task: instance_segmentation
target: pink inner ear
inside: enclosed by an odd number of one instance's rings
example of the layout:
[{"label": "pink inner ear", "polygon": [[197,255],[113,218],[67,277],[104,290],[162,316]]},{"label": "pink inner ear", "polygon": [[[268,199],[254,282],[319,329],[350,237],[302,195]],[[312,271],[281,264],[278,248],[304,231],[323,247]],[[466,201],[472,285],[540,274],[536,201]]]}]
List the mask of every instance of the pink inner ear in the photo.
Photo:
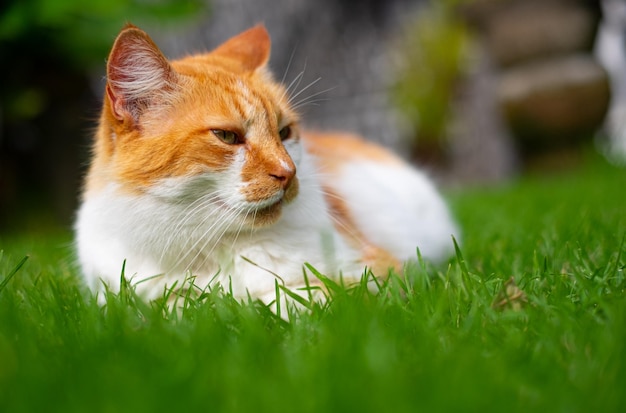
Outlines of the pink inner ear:
[{"label": "pink inner ear", "polygon": [[124,120],[124,114],[127,113],[124,109],[122,99],[115,95],[110,86],[108,84],[106,87],[106,93],[111,104],[111,108],[113,112],[114,117],[120,121]]},{"label": "pink inner ear", "polygon": [[212,54],[222,56],[239,62],[244,70],[253,71],[266,64],[270,56],[271,42],[269,34],[263,25],[258,25],[229,39],[213,51]]}]

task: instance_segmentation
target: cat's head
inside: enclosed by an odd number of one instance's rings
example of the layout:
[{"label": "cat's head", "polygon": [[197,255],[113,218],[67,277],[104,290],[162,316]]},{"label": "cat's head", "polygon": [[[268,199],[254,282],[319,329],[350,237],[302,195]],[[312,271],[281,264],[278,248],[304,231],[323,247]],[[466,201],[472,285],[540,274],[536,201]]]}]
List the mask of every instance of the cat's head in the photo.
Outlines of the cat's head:
[{"label": "cat's head", "polygon": [[172,203],[205,203],[244,225],[261,226],[275,222],[281,214],[282,206],[296,197],[299,187],[296,171],[300,150],[297,115],[290,108],[285,89],[273,80],[266,67],[270,51],[270,39],[265,27],[257,26],[230,39],[211,52],[169,62],[145,32],[129,24],[117,37],[108,59],[106,91],[95,156],[87,188],[106,185],[111,179],[124,191],[140,195],[153,196]]}]

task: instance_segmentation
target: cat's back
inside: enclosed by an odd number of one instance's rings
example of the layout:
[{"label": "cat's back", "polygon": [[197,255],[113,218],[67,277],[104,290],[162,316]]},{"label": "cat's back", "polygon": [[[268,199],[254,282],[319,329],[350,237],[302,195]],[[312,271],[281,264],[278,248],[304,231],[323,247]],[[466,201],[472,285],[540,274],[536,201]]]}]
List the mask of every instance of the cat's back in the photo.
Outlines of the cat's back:
[{"label": "cat's back", "polygon": [[451,236],[458,236],[458,230],[443,199],[428,176],[415,168],[387,149],[352,134],[305,132],[303,136],[304,146],[314,157],[331,212],[338,221],[338,229],[357,242],[365,243],[386,250],[402,261],[416,257],[416,246],[420,247],[421,254],[429,259],[440,260],[448,257],[452,249]]}]

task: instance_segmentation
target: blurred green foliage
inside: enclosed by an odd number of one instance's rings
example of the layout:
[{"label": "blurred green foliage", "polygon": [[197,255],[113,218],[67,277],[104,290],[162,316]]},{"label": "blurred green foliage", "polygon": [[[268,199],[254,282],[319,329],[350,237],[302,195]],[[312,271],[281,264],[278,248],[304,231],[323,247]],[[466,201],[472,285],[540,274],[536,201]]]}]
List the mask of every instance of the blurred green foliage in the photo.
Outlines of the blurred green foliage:
[{"label": "blurred green foliage", "polygon": [[[192,16],[201,17],[207,8],[205,0],[92,0],[88,1],[72,0],[9,0],[0,13],[0,57],[4,63],[26,58],[33,62],[48,60],[62,61],[69,69],[81,73],[88,73],[95,68],[103,67],[103,57],[107,55],[115,36],[124,25],[129,22],[140,24],[165,26],[189,20]],[[9,117],[17,116],[26,119],[32,119],[44,110],[48,101],[47,94],[41,87],[35,87],[27,82],[16,82],[1,88],[5,91],[12,90],[4,100],[4,109]]]},{"label": "blurred green foliage", "polygon": [[465,0],[433,0],[419,15],[406,37],[403,47],[405,65],[392,92],[396,104],[416,129],[418,140],[435,141],[443,138],[449,114],[450,101],[454,94],[457,81],[462,71],[468,43],[468,31],[456,14],[457,7]]},{"label": "blurred green foliage", "polygon": [[35,32],[45,33],[48,40],[57,46],[57,50],[68,57],[68,63],[79,64],[91,64],[101,61],[110,46],[115,35],[126,22],[137,22],[165,24],[179,22],[194,15],[199,15],[206,8],[204,0],[92,0],[88,1],[72,0],[9,0],[9,4],[0,15],[0,42],[14,42],[30,36]]},{"label": "blurred green foliage", "polygon": [[205,19],[208,12],[207,0],[4,0],[0,4],[0,128],[0,229],[10,226],[17,216],[33,209],[41,209],[65,222],[71,221],[85,156],[87,143],[85,138],[99,107],[98,93],[94,90],[93,79],[104,70],[106,56],[119,30],[128,22],[153,30],[171,29],[175,26]]}]

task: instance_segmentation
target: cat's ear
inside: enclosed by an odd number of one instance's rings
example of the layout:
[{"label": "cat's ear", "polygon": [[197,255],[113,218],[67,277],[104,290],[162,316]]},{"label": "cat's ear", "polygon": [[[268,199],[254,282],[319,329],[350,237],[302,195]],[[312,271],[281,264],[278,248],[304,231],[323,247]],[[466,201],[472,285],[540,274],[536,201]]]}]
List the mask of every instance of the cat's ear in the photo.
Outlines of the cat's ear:
[{"label": "cat's ear", "polygon": [[238,62],[243,70],[252,71],[264,66],[268,61],[270,54],[271,42],[269,34],[263,25],[258,25],[231,38],[210,53],[215,56],[220,56]]},{"label": "cat's ear", "polygon": [[113,116],[120,121],[128,121],[135,126],[144,110],[157,100],[162,99],[172,90],[176,82],[176,74],[165,57],[149,36],[145,32],[134,26],[128,24],[120,33],[115,41],[107,62],[107,85],[106,90],[110,103]]}]

